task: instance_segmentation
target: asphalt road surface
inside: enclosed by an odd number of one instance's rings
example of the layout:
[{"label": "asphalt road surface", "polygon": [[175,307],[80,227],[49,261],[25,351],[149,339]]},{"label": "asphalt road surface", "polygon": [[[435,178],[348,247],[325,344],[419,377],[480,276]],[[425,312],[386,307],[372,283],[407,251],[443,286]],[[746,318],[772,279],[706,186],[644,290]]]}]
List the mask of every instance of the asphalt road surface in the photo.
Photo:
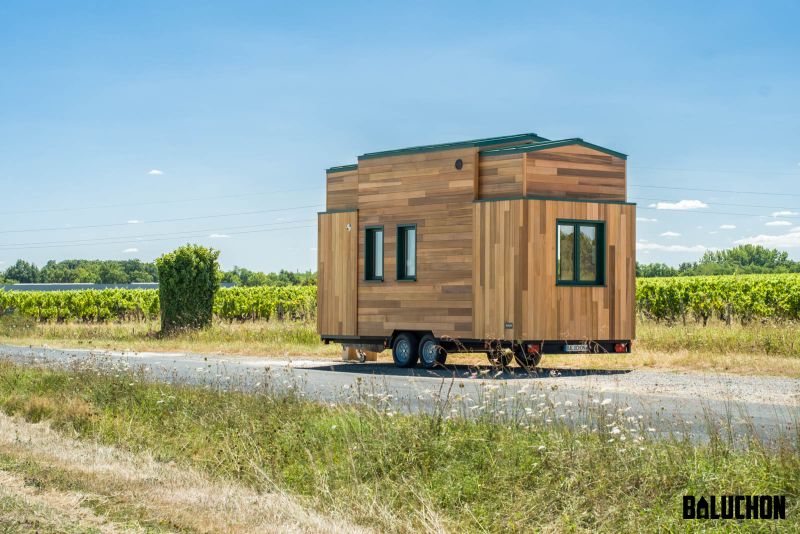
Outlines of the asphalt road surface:
[{"label": "asphalt road surface", "polygon": [[0,358],[26,364],[91,367],[112,371],[121,369],[141,372],[152,380],[249,391],[267,388],[277,392],[292,392],[313,399],[332,403],[363,402],[378,404],[384,409],[406,412],[441,410],[468,416],[488,410],[500,417],[523,413],[548,420],[558,418],[574,425],[595,424],[605,416],[618,420],[627,420],[660,435],[676,434],[705,439],[714,427],[732,429],[735,436],[744,437],[754,434],[766,439],[800,435],[800,380],[780,377],[752,377],[724,374],[626,370],[584,370],[545,368],[531,374],[515,367],[502,372],[489,367],[458,365],[436,370],[400,369],[385,363],[350,363],[318,359],[205,355],[184,353],[126,352],[25,347],[0,345]]}]

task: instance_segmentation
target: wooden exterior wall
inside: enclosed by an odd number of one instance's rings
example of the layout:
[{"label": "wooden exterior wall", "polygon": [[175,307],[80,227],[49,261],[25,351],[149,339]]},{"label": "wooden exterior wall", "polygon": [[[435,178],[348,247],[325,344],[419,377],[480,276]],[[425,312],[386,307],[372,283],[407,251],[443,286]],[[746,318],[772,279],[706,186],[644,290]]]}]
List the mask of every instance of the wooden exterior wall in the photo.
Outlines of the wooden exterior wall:
[{"label": "wooden exterior wall", "polygon": [[[480,247],[480,253],[476,255],[473,283],[475,288],[475,338],[482,339],[602,340],[635,338],[635,206],[627,204],[534,200],[519,200],[479,202],[474,205],[476,248]],[[605,221],[605,286],[556,286],[556,225],[558,219]],[[505,328],[506,323],[512,323],[512,328]]]},{"label": "wooden exterior wall", "polygon": [[525,195],[537,196],[626,201],[626,160],[582,146],[575,145],[525,153]]},{"label": "wooden exterior wall", "polygon": [[479,163],[479,198],[499,198],[523,195],[524,182],[525,178],[523,165],[525,154],[518,153],[509,155],[486,157],[481,157]]},{"label": "wooden exterior wall", "polygon": [[[357,169],[327,173],[327,210],[357,210],[357,212],[320,214],[319,222],[319,272],[318,329],[325,336],[389,336],[394,330],[430,330],[438,337],[485,339],[630,339],[634,338],[635,210],[634,205],[568,200],[577,199],[625,201],[625,159],[580,146],[567,146],[535,151],[482,156],[476,147],[360,158]],[[606,285],[595,287],[555,286],[556,219],[605,220]],[[396,281],[397,225],[414,223],[417,228],[416,281]],[[364,253],[366,226],[384,226],[384,281],[365,281]],[[536,196],[560,198],[564,201],[531,198]],[[457,158],[464,162],[460,171],[455,168]],[[352,232],[342,230],[349,222]],[[520,200],[500,200],[517,196]]]},{"label": "wooden exterior wall", "polygon": [[[437,336],[470,337],[473,331],[472,312],[472,221],[477,171],[477,150],[468,148],[360,160],[358,172],[359,250],[364,250],[366,226],[384,225],[384,281],[364,281],[364,259],[360,254],[358,263],[358,332],[360,336],[387,336],[394,330],[433,330]],[[398,224],[417,224],[416,281],[396,281],[396,228]],[[461,171],[454,168],[457,158],[464,162]]]},{"label": "wooden exterior wall", "polygon": [[358,215],[356,211],[334,213],[321,213],[318,217],[318,289],[317,308],[318,334],[332,336],[357,335],[357,290],[358,228]]},{"label": "wooden exterior wall", "polygon": [[327,173],[327,186],[326,190],[327,202],[327,210],[339,210],[356,209],[358,206],[358,170],[346,170],[348,171],[330,172]]}]

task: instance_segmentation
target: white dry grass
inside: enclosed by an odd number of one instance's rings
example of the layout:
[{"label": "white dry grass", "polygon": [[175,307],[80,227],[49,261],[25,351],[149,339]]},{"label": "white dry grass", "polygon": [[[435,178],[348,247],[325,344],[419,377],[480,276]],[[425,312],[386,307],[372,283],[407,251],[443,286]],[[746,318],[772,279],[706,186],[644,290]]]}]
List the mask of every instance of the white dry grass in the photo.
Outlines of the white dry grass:
[{"label": "white dry grass", "polygon": [[159,462],[145,454],[134,454],[115,448],[68,438],[54,431],[46,423],[34,424],[0,414],[0,452],[18,459],[59,470],[90,490],[86,493],[28,486],[21,474],[0,470],[0,495],[23,502],[27,509],[37,509],[44,515],[61,516],[66,523],[77,523],[89,529],[104,532],[137,532],[142,530],[129,521],[121,523],[97,513],[81,503],[88,499],[110,500],[137,509],[150,521],[162,521],[183,530],[206,532],[251,533],[364,532],[364,530],[340,520],[324,516],[304,506],[291,496],[277,492],[261,493],[234,483],[214,479],[196,470]]}]

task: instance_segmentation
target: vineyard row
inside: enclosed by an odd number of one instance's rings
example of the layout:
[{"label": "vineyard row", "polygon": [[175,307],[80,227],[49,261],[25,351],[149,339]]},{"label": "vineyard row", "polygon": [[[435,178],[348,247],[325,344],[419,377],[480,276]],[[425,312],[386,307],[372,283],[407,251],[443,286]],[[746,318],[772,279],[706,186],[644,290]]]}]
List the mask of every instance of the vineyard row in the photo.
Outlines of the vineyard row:
[{"label": "vineyard row", "polygon": [[[673,322],[692,320],[705,323],[713,317],[730,323],[736,321],[743,323],[759,320],[800,321],[800,274],[763,275],[645,278],[637,279],[637,311],[641,316],[658,321]],[[52,292],[26,292],[0,291],[0,315],[13,312],[44,322],[59,322],[72,321],[95,322],[155,319],[159,316],[158,290],[107,289]],[[218,291],[214,304],[214,314],[219,320],[242,321],[262,319],[313,319],[316,311],[316,286],[261,287],[222,288]]]}]

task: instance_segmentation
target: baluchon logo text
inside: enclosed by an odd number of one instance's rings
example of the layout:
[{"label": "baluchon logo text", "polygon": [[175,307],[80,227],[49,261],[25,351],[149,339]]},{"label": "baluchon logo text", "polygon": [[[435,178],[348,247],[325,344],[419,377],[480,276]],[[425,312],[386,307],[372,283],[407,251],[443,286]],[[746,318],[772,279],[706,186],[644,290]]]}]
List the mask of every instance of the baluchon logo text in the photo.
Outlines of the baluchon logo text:
[{"label": "baluchon logo text", "polygon": [[712,496],[707,497],[683,496],[683,519],[786,519],[786,496],[732,495]]}]

